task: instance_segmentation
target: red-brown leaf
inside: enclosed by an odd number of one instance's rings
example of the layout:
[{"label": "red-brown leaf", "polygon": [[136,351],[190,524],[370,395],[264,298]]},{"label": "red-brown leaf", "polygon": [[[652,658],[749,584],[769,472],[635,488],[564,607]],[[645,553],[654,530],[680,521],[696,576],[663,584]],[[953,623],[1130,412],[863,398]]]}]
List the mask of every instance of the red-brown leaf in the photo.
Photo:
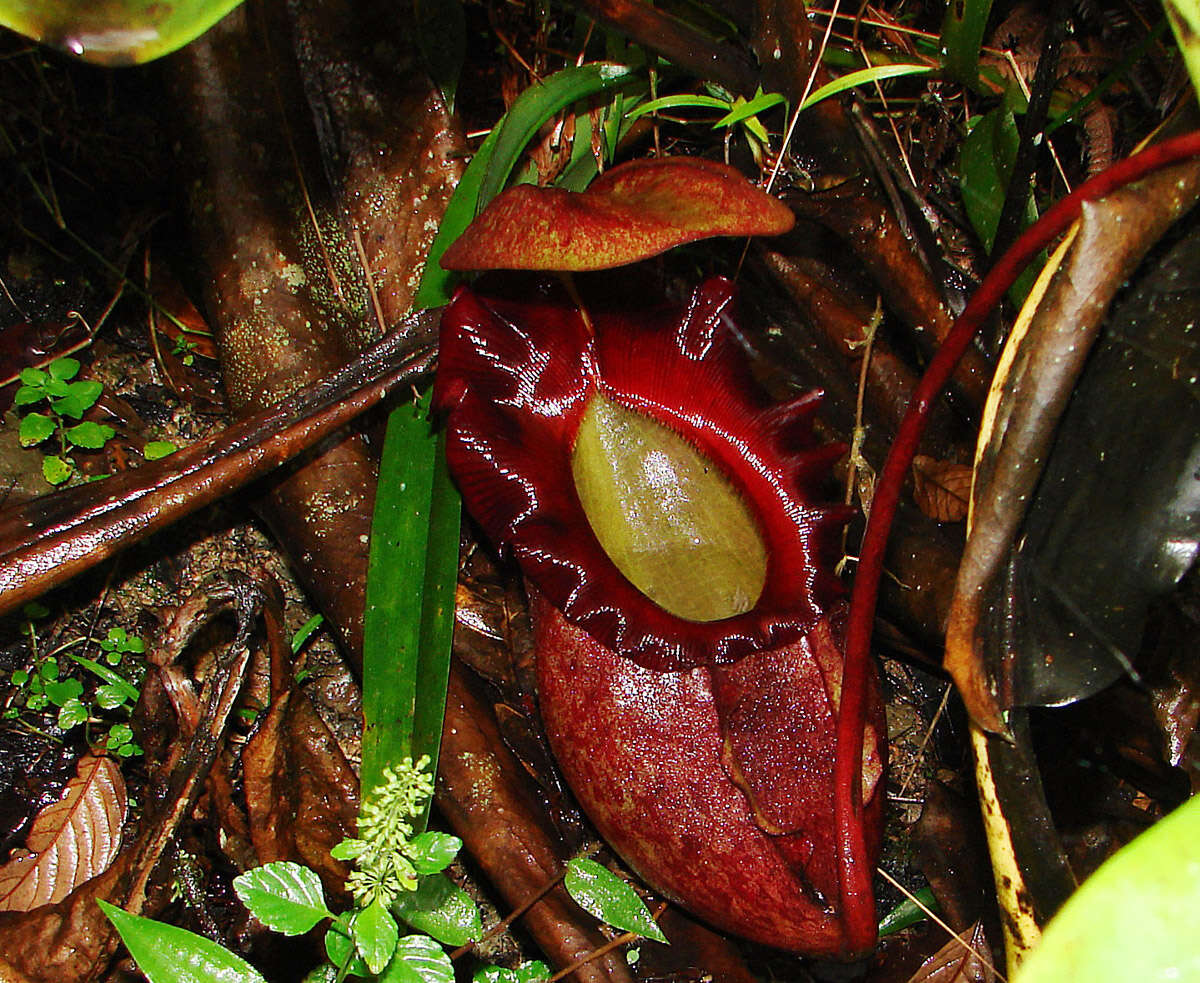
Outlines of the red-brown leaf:
[{"label": "red-brown leaf", "polygon": [[959,522],[966,519],[970,497],[973,471],[970,466],[917,454],[913,461],[914,500],[923,513],[939,522]]},{"label": "red-brown leaf", "polygon": [[972,927],[951,939],[910,978],[909,983],[994,983],[996,976],[985,933],[980,923],[976,922]]},{"label": "red-brown leaf", "polygon": [[125,786],[118,766],[111,758],[86,755],[78,762],[76,775],[67,785],[60,800],[42,809],[34,819],[27,840],[27,849],[16,852],[0,870],[0,910],[25,911],[63,899],[75,888],[108,868],[120,849],[126,806]]},{"label": "red-brown leaf", "polygon": [[510,269],[576,271],[606,269],[646,259],[681,244],[714,236],[776,235],[788,231],[795,222],[790,208],[752,184],[731,166],[696,158],[637,159],[606,172],[583,193],[520,184],[495,198],[441,258],[442,267],[455,270]]}]

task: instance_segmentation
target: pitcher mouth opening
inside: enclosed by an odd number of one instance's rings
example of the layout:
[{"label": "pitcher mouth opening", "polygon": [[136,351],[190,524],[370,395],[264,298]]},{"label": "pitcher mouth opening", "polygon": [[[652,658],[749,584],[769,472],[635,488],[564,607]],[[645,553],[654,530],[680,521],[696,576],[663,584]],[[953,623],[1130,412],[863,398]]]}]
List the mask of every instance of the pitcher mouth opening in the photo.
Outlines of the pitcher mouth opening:
[{"label": "pitcher mouth opening", "polygon": [[819,504],[819,489],[843,446],[817,444],[810,421],[822,395],[815,392],[775,405],[760,391],[732,331],[733,286],[721,277],[701,283],[684,307],[659,306],[631,313],[599,312],[586,319],[566,297],[508,301],[460,289],[444,315],[434,404],[447,414],[447,456],[469,509],[495,544],[513,554],[525,574],[564,615],[609,648],[650,669],[665,671],[728,663],[752,651],[784,644],[804,635],[841,591],[832,571],[837,531],[854,511],[843,506]]}]

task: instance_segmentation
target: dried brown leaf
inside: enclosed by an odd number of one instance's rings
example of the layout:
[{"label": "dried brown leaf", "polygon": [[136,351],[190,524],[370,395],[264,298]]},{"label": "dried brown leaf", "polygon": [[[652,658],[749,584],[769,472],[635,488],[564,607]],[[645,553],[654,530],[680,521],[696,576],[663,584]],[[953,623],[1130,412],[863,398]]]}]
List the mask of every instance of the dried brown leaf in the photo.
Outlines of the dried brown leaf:
[{"label": "dried brown leaf", "polygon": [[966,519],[972,484],[972,468],[968,465],[917,455],[913,460],[914,500],[923,513],[939,522],[959,522]]},{"label": "dried brown leaf", "polygon": [[996,976],[988,943],[981,922],[976,922],[973,926],[951,939],[910,978],[909,983],[994,983]]},{"label": "dried brown leaf", "polygon": [[78,763],[75,777],[68,783],[60,800],[42,809],[34,819],[27,840],[27,849],[17,852],[0,870],[0,910],[25,911],[61,900],[81,884],[107,869],[120,849],[126,806],[125,786],[118,766],[111,758],[85,755]]}]

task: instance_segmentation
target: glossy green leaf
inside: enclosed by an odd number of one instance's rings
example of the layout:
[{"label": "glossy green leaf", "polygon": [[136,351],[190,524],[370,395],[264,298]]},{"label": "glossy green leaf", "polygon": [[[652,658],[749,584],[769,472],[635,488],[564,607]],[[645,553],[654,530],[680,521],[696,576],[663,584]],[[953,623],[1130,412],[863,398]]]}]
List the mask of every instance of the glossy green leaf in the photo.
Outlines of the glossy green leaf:
[{"label": "glossy green leaf", "polygon": [[913,893],[913,898],[905,898],[880,920],[877,932],[881,938],[887,935],[892,934],[928,918],[927,909],[936,913],[940,910],[930,887],[925,887]]},{"label": "glossy green leaf", "polygon": [[21,407],[34,404],[46,398],[46,394],[44,390],[41,386],[22,385],[16,391],[13,402],[15,407]]},{"label": "glossy green leaf", "polygon": [[397,951],[397,945],[399,934],[396,922],[391,914],[380,902],[376,900],[356,914],[353,922],[356,947],[359,954],[370,971],[375,974],[381,973]]},{"label": "glossy green leaf", "polygon": [[1002,106],[976,119],[962,146],[960,187],[968,218],[987,251],[991,251],[1019,141],[1019,135],[1013,114]]},{"label": "glossy green leaf", "polygon": [[549,968],[543,962],[535,960],[524,963],[515,969],[510,969],[497,966],[490,966],[484,967],[477,971],[472,978],[472,983],[540,983],[549,979],[552,974]]},{"label": "glossy green leaf", "polygon": [[934,70],[931,66],[918,64],[886,64],[858,70],[839,77],[823,85],[809,95],[800,106],[801,110],[807,109],[829,97],[855,87],[898,77],[930,73]]},{"label": "glossy green leaf", "polygon": [[[430,756],[430,771],[435,773],[444,714],[457,579],[461,502],[446,468],[441,438],[428,419],[429,394],[422,401],[397,408],[390,416],[384,446],[372,529],[364,633],[363,699],[365,720],[361,775],[362,788],[371,789],[383,783],[383,768],[408,757]],[[416,830],[424,828],[424,817],[413,822]]]},{"label": "glossy green leaf", "polygon": [[439,261],[444,253],[467,227],[475,216],[481,184],[499,136],[499,125],[491,132],[473,156],[458,183],[445,211],[437,233],[431,245],[418,289],[414,299],[414,308],[419,310],[442,306],[449,302],[457,274],[442,268]]},{"label": "glossy green leaf", "polygon": [[108,684],[101,684],[95,691],[96,704],[105,710],[113,710],[125,705],[127,701],[125,693],[118,687]]},{"label": "glossy green leaf", "polygon": [[1092,983],[1163,980],[1200,981],[1200,937],[1191,929],[1195,912],[1200,909],[1200,797],[1193,798],[1106,861],[1049,922],[1039,947],[1023,962],[1013,978],[1013,983],[1059,983],[1076,980]]},{"label": "glossy green leaf", "polygon": [[395,955],[380,979],[380,983],[454,983],[454,970],[449,958],[438,943],[425,935],[410,935],[399,940],[395,950]]},{"label": "glossy green leaf", "polygon": [[81,724],[87,720],[89,715],[88,710],[78,698],[72,698],[63,703],[60,708],[57,720],[58,727],[63,730],[69,730]]},{"label": "glossy green leaf", "polygon": [[84,0],[3,0],[0,4],[0,24],[34,39],[55,47],[93,63],[114,66],[145,62],[169,53],[193,40],[239,4],[240,0]]},{"label": "glossy green leaf", "polygon": [[479,939],[482,935],[482,924],[477,906],[472,899],[444,874],[434,874],[421,878],[416,891],[403,893],[392,906],[392,911],[400,920],[450,946],[460,946]]},{"label": "glossy green leaf", "polygon": [[338,967],[346,966],[348,976],[366,976],[369,972],[364,962],[357,954],[350,933],[349,923],[346,914],[335,919],[326,933],[324,938],[326,952],[331,962]]},{"label": "glossy green leaf", "polygon": [[945,18],[942,25],[941,40],[945,70],[952,77],[963,84],[973,88],[979,85],[978,70],[979,51],[983,41],[993,0],[952,0],[947,5]]},{"label": "glossy green leaf", "polygon": [[[960,162],[960,189],[969,221],[988,253],[992,250],[1020,139],[1014,115],[1009,109],[999,106],[975,120],[962,146]],[[1023,273],[1008,294],[1019,305],[1027,294],[1037,274],[1036,268],[1032,268]],[[1030,197],[1024,224],[1029,226],[1037,217],[1036,206]]]},{"label": "glossy green leaf", "polygon": [[298,653],[312,636],[314,635],[324,622],[324,616],[319,614],[311,618],[294,633],[291,642],[291,649],[294,654]]},{"label": "glossy green leaf", "polygon": [[[69,381],[77,375],[81,367],[81,363],[76,359],[68,357],[60,357],[51,362],[47,370],[50,377],[62,381]],[[51,6],[50,3],[43,6]]]},{"label": "glossy green leaf", "polygon": [[278,861],[254,868],[236,877],[232,883],[237,895],[256,918],[270,929],[288,936],[303,934],[311,929],[322,920],[334,916],[326,907],[321,883],[317,874],[311,869],[292,862]]},{"label": "glossy green leaf", "polygon": [[71,678],[46,682],[44,690],[45,694],[54,705],[60,707],[64,706],[67,702],[78,699],[83,694],[83,686],[79,679]]},{"label": "glossy green leaf", "polygon": [[595,917],[617,928],[638,934],[655,941],[666,943],[667,939],[632,886],[595,861],[579,857],[569,862],[564,882],[567,891],[578,904]]},{"label": "glossy green leaf", "polygon": [[141,971],[151,983],[266,983],[263,977],[247,962],[211,940],[180,928],[130,914],[103,900],[97,900],[98,904],[115,927]]},{"label": "glossy green leaf", "polygon": [[432,874],[442,870],[452,862],[462,847],[462,839],[450,834],[430,831],[420,834],[412,838],[406,852],[418,874]]}]

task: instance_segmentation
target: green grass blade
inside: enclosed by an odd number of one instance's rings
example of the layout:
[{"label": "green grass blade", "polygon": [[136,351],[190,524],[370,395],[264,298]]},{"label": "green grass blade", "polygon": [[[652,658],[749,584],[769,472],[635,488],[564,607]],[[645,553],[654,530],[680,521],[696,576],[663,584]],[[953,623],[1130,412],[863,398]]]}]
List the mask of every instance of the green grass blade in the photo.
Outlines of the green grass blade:
[{"label": "green grass blade", "polygon": [[763,93],[760,88],[758,92],[750,101],[741,100],[732,107],[728,113],[714,124],[714,128],[726,128],[756,116],[759,113],[774,106],[784,104],[786,101],[780,93]]},{"label": "green grass blade", "polygon": [[820,87],[806,98],[800,108],[804,110],[831,96],[854,87],[897,77],[929,73],[934,70],[932,66],[920,64],[890,64],[875,66],[855,71],[839,77]]},{"label": "green grass blade", "polygon": [[429,754],[435,769],[441,734],[453,627],[461,504],[445,468],[442,440],[428,421],[429,396],[393,411],[387,426],[372,530],[364,634],[363,699],[365,720],[361,781],[365,792],[381,784],[383,768],[405,757]]},{"label": "green grass blade", "polygon": [[540,83],[529,87],[515,101],[498,127],[499,132],[478,195],[477,209],[483,207],[501,190],[529,141],[543,124],[564,108],[577,100],[636,81],[639,74],[632,68],[618,64],[603,62],[567,68],[553,74]]},{"label": "green grass blade", "polygon": [[715,97],[696,94],[678,94],[658,98],[647,102],[626,114],[625,119],[632,122],[643,116],[669,109],[690,108],[709,109],[729,112],[732,102]]}]

